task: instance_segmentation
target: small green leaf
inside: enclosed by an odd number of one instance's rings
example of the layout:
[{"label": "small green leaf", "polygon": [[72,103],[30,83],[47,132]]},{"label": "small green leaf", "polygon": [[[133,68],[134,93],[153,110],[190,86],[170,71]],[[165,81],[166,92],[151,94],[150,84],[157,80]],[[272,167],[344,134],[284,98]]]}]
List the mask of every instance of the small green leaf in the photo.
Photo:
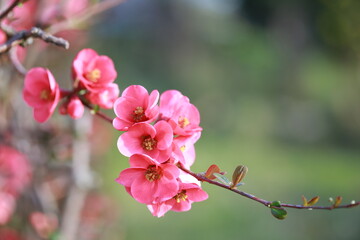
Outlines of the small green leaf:
[{"label": "small green leaf", "polygon": [[85,89],[83,89],[79,91],[78,94],[81,95],[85,95],[87,92],[87,90]]},{"label": "small green leaf", "polygon": [[96,114],[100,109],[99,105],[94,105],[92,110],[91,111],[90,110],[91,114]]},{"label": "small green leaf", "polygon": [[218,173],[213,173],[214,176],[223,183],[227,185],[230,185],[231,183],[228,178]]},{"label": "small green leaf", "polygon": [[285,219],[287,215],[287,211],[283,208],[282,209],[280,201],[275,201],[270,204],[271,212],[271,214],[276,218],[280,220],[281,220]]}]

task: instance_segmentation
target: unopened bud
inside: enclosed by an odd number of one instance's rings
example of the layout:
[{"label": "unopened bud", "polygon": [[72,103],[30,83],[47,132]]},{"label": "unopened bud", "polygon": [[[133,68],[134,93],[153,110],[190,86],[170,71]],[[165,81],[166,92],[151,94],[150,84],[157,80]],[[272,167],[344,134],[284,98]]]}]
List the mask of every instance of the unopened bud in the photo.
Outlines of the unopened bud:
[{"label": "unopened bud", "polygon": [[243,165],[238,165],[234,171],[232,178],[232,183],[230,187],[231,188],[235,188],[238,183],[240,183],[245,176],[248,171],[248,169],[247,167]]},{"label": "unopened bud", "polygon": [[342,197],[341,196],[337,196],[333,205],[334,208],[335,206],[335,208],[339,206],[340,205],[342,201]]},{"label": "unopened bud", "polygon": [[312,206],[316,204],[320,198],[319,196],[316,196],[314,197],[310,200],[307,202],[307,206]]}]

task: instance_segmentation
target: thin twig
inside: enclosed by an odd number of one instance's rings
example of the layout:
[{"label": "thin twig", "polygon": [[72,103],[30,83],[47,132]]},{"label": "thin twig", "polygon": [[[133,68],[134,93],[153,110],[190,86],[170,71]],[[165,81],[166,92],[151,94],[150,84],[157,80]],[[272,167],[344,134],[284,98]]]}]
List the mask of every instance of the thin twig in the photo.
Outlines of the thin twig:
[{"label": "thin twig", "polygon": [[105,114],[98,110],[95,110],[93,106],[91,106],[88,102],[84,101],[82,101],[83,105],[87,107],[89,109],[95,112],[95,114],[104,120],[110,123],[111,125],[113,121],[113,119]]},{"label": "thin twig", "polygon": [[19,59],[17,53],[17,48],[12,48],[9,53],[10,59],[13,65],[19,74],[25,76],[27,72],[27,70],[23,65]]},{"label": "thin twig", "polygon": [[6,8],[2,11],[1,10],[0,16],[0,20],[4,18],[22,1],[23,0],[14,0],[12,4],[11,4]]},{"label": "thin twig", "polygon": [[[182,166],[178,166],[181,170],[189,174],[197,179],[197,180],[221,187],[225,189],[229,190],[245,197],[260,203],[261,204],[267,207],[270,207],[271,201],[268,201],[257,197],[251,194],[235,189],[234,189],[229,186],[207,178],[204,175],[195,173],[187,169]],[[353,202],[349,204],[334,206],[336,205],[328,206],[308,206],[291,204],[281,203],[281,207],[287,208],[306,209],[332,210],[339,208],[351,208],[356,207],[360,205],[360,201],[356,202]],[[272,208],[276,208],[278,207],[274,207]]]},{"label": "thin twig", "polygon": [[38,38],[48,43],[51,43],[60,47],[67,49],[69,48],[69,42],[63,38],[57,37],[45,32],[41,29],[36,27],[34,27],[29,30],[24,30],[17,33],[12,37],[5,43],[1,45],[0,46],[0,54],[8,51],[13,47],[21,44],[28,39],[32,37],[34,38]]}]

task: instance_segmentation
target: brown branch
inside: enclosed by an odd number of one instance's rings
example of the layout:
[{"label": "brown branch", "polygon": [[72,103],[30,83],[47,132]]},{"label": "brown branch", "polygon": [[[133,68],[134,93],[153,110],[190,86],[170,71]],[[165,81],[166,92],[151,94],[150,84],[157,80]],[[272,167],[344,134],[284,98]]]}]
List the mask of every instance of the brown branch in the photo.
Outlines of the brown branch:
[{"label": "brown branch", "polygon": [[103,113],[98,110],[95,109],[92,105],[85,101],[84,102],[82,98],[81,100],[82,102],[84,106],[85,106],[89,109],[93,111],[94,111],[94,112],[97,116],[110,123],[111,125],[113,121],[113,119],[112,118]]},{"label": "brown branch", "polygon": [[[251,194],[232,188],[229,186],[207,178],[204,175],[195,173],[187,169],[182,166],[178,166],[181,170],[189,174],[197,179],[197,180],[221,187],[236,193],[240,195],[255,201],[267,207],[275,208],[279,208],[278,207],[274,207],[269,205],[273,202],[272,201],[268,201],[257,197]],[[281,203],[281,207],[288,208],[302,209],[306,209],[313,210],[311,209],[327,210],[331,210],[339,208],[351,208],[356,207],[360,205],[360,201],[356,202],[351,202],[350,204],[342,205],[334,206],[336,205],[328,206],[308,206],[291,204]]]},{"label": "brown branch", "polygon": [[0,20],[4,18],[22,1],[23,0],[14,0],[12,4],[11,4],[6,8],[2,11],[1,10],[0,16]]},{"label": "brown branch", "polygon": [[13,47],[22,44],[28,39],[33,37],[34,38],[38,38],[48,43],[50,43],[66,49],[70,48],[69,47],[69,42],[66,40],[62,38],[56,37],[43,31],[42,29],[35,27],[34,27],[29,30],[24,30],[17,33],[12,37],[5,43],[1,45],[0,46],[0,54],[8,51]]}]

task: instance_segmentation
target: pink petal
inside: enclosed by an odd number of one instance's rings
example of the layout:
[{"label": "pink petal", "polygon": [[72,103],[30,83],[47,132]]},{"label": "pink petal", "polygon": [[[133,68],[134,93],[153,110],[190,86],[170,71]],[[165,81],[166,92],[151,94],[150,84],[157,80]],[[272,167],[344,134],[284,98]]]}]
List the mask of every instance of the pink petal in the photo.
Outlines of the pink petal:
[{"label": "pink petal", "polygon": [[116,182],[125,186],[126,187],[130,187],[133,183],[136,180],[134,179],[143,178],[144,176],[145,170],[140,168],[129,168],[122,171],[119,176],[116,180]]},{"label": "pink petal", "polygon": [[191,208],[191,202],[188,200],[180,200],[180,202],[173,205],[172,209],[170,210],[177,212],[189,211]]},{"label": "pink petal", "polygon": [[166,200],[165,202],[149,205],[147,205],[147,206],[149,210],[152,214],[153,216],[160,217],[164,216],[164,214],[170,210],[171,210],[172,206],[173,205],[168,204]]},{"label": "pink petal", "polygon": [[44,107],[42,108],[35,108],[33,109],[34,119],[39,122],[42,123],[48,120],[52,114],[52,113],[49,108]]},{"label": "pink petal", "polygon": [[156,165],[160,164],[158,162],[147,155],[143,154],[135,154],[131,156],[129,160],[130,166],[133,168],[142,168],[146,169],[151,165]]},{"label": "pink petal", "polygon": [[164,150],[170,148],[173,140],[173,132],[171,126],[165,121],[160,121],[154,125],[154,129],[155,128],[157,132],[156,135],[156,139],[158,140],[157,144],[157,148],[161,150]]},{"label": "pink petal", "polygon": [[92,69],[91,70],[95,69],[99,69],[101,73],[101,76],[98,83],[96,84],[107,84],[112,82],[116,79],[117,75],[117,73],[115,69],[113,61],[108,57],[106,56],[100,56],[96,58],[95,57],[94,65]]},{"label": "pink petal", "polygon": [[186,194],[188,197],[188,199],[194,202],[198,202],[206,200],[208,198],[208,194],[200,188],[196,187],[195,188],[187,189],[186,190]]},{"label": "pink petal", "polygon": [[128,121],[125,121],[119,118],[114,118],[112,123],[114,128],[120,131],[127,131],[130,126],[132,126],[133,123],[129,123]]},{"label": "pink petal", "polygon": [[131,194],[134,198],[135,199],[141,203],[150,204],[154,203],[153,202],[156,198],[155,194],[157,190],[158,186],[156,182],[156,181],[151,182],[147,180],[146,180],[145,176],[144,176],[140,178],[136,178],[132,185],[131,186]]}]

